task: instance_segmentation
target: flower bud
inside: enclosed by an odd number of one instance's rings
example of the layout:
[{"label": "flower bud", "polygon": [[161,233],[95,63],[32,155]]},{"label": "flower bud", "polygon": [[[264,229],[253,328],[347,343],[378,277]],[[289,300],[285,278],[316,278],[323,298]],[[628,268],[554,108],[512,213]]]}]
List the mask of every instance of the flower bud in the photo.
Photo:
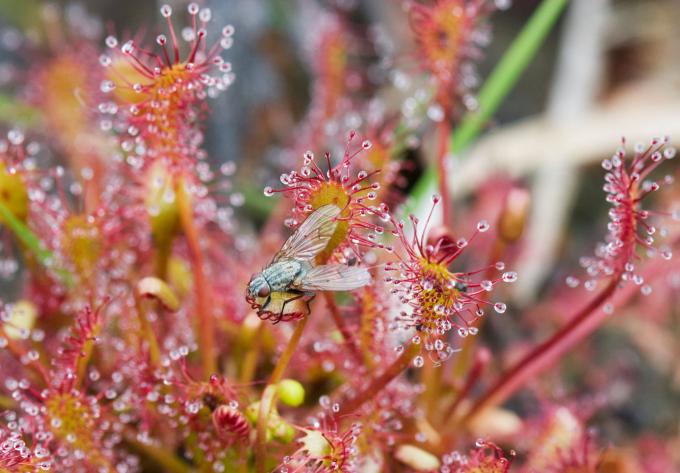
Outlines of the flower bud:
[{"label": "flower bud", "polygon": [[240,328],[239,341],[245,345],[249,345],[253,342],[255,337],[258,336],[258,330],[262,322],[255,312],[249,312],[246,316]]},{"label": "flower bud", "polygon": [[277,394],[282,403],[294,407],[300,406],[304,402],[305,392],[304,387],[298,381],[291,379],[285,379],[277,384]]},{"label": "flower bud", "polygon": [[529,191],[523,188],[515,187],[510,191],[506,197],[503,209],[499,217],[498,226],[499,237],[507,244],[516,242],[521,236],[524,230],[529,213],[531,198]]},{"label": "flower bud", "polygon": [[137,292],[139,296],[156,299],[167,309],[174,312],[180,308],[180,301],[173,291],[171,287],[161,279],[153,277],[146,277],[137,282]]},{"label": "flower bud", "polygon": [[247,406],[244,413],[247,420],[254,426],[256,425],[259,414],[260,401],[255,401]]},{"label": "flower bud", "polygon": [[225,436],[232,436],[246,438],[250,434],[251,427],[243,413],[236,409],[228,405],[222,404],[215,409],[212,415],[213,424],[220,435]]},{"label": "flower bud", "polygon": [[276,421],[273,426],[270,418],[270,428],[274,439],[282,443],[289,443],[293,441],[295,437],[295,430],[292,425],[288,423],[280,417],[276,416]]},{"label": "flower bud", "polygon": [[[274,409],[272,409],[267,420],[266,438],[268,442],[273,439],[283,443],[289,443],[295,439],[295,431],[292,425],[279,416],[278,412]],[[259,415],[260,402],[256,401],[247,406],[245,413],[245,417],[250,423],[252,427],[256,427]]]}]

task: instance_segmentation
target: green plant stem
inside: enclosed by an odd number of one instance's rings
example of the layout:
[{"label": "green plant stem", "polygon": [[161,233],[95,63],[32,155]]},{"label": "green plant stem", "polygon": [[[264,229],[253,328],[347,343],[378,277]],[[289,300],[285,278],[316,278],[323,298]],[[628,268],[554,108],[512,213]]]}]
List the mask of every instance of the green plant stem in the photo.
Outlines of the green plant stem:
[{"label": "green plant stem", "polygon": [[167,280],[167,276],[170,257],[172,256],[172,246],[174,238],[167,238],[159,239],[153,243],[155,243],[155,252],[154,259],[155,257],[154,265],[155,269],[154,274],[160,279]]},{"label": "green plant stem", "polygon": [[0,216],[4,225],[6,225],[14,234],[19,241],[30,251],[35,255],[37,259],[44,267],[52,269],[55,273],[66,286],[70,288],[73,286],[73,279],[71,274],[67,271],[61,268],[56,267],[54,254],[49,250],[45,246],[38,237],[3,204],[0,202]]},{"label": "green plant stem", "polygon": [[270,413],[275,404],[276,392],[276,384],[281,380],[286,369],[299,343],[309,316],[306,316],[298,322],[292,335],[284,351],[278,360],[276,364],[266,387],[263,392],[260,403],[256,427],[255,454],[256,470],[257,473],[264,473],[266,466],[266,428]]},{"label": "green plant stem", "polygon": [[[521,75],[533,58],[567,4],[569,0],[543,0],[492,72],[478,93],[478,108],[473,112],[467,114],[451,136],[450,150],[454,153],[459,153],[466,149],[479,134],[519,79]],[[415,186],[411,194],[415,204],[423,201],[437,179],[436,171],[432,168],[428,168]],[[406,210],[412,210],[412,206]]]},{"label": "green plant stem", "polygon": [[135,296],[135,303],[139,319],[142,335],[142,339],[146,341],[148,345],[149,357],[152,366],[156,367],[160,366],[161,360],[161,355],[160,348],[154,333],[152,324],[148,317],[147,308],[144,301],[139,296]]},{"label": "green plant stem", "polygon": [[264,323],[260,323],[257,328],[254,336],[250,342],[242,361],[240,364],[240,383],[245,385],[251,382],[254,378],[257,367],[258,356],[260,355],[264,330]]}]

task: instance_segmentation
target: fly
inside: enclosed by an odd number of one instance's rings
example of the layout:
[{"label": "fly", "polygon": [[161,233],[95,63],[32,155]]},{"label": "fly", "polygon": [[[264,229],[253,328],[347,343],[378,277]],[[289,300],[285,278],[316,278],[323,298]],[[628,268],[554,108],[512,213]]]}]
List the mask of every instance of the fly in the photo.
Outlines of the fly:
[{"label": "fly", "polygon": [[[314,259],[328,244],[337,226],[337,218],[341,211],[336,205],[325,205],[312,212],[308,217],[288,239],[274,257],[268,266],[252,277],[248,285],[246,298],[253,308],[257,309],[259,317],[266,318],[273,317],[275,323],[283,319],[289,320],[309,315],[309,302],[315,295],[317,291],[345,291],[357,289],[370,283],[372,277],[366,268],[352,267],[342,264],[314,265]],[[301,310],[303,303],[306,314]]]}]

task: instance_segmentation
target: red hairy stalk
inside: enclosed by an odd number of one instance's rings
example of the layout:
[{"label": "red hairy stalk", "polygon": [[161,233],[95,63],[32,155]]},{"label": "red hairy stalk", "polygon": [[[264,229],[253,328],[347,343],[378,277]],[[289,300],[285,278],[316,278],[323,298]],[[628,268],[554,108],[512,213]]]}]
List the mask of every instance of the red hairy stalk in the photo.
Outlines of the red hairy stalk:
[{"label": "red hairy stalk", "polygon": [[420,352],[420,347],[416,344],[409,344],[397,359],[379,375],[373,378],[368,386],[358,394],[341,405],[338,417],[351,414],[367,402],[373,398],[391,381],[403,372]]},{"label": "red hairy stalk", "polygon": [[452,220],[450,196],[450,190],[447,172],[447,162],[449,145],[450,141],[451,127],[448,118],[444,118],[440,123],[438,127],[438,150],[437,154],[438,164],[439,192],[442,198],[442,209],[443,223],[446,228],[450,229]]},{"label": "red hairy stalk", "polygon": [[[639,285],[645,281],[636,271],[635,262],[639,259],[636,253],[637,248],[652,250],[656,229],[646,222],[652,212],[641,208],[641,201],[650,193],[661,188],[657,182],[646,180],[654,170],[666,159],[673,159],[675,152],[672,148],[664,149],[667,139],[652,139],[648,147],[636,146],[634,156],[628,161],[624,147],[619,148],[611,158],[603,160],[602,165],[606,172],[604,189],[607,194],[606,200],[612,205],[609,214],[610,221],[605,242],[598,246],[595,258],[585,259],[584,264],[591,279],[585,282],[586,289],[591,290],[596,286],[596,278],[608,280],[606,285],[595,298],[573,316],[567,324],[550,338],[532,350],[510,368],[473,406],[464,418],[468,422],[486,408],[503,402],[530,380],[550,367],[585,338],[597,329],[611,311],[598,310],[614,293],[619,284],[632,281]],[[671,254],[670,250],[662,250],[661,256],[669,260]]]},{"label": "red hairy stalk", "polygon": [[484,371],[491,359],[491,354],[489,350],[482,346],[475,354],[475,358],[464,383],[460,390],[456,394],[455,398],[446,411],[442,419],[450,419],[456,412],[462,401],[466,399]]},{"label": "red hairy stalk", "polygon": [[363,358],[355,337],[350,329],[347,325],[338,307],[332,294],[327,292],[323,294],[332,317],[336,325],[353,356],[358,360],[362,360]]},{"label": "red hairy stalk", "polygon": [[204,379],[208,379],[211,375],[217,373],[217,366],[216,353],[214,345],[215,325],[210,309],[210,293],[209,284],[205,276],[203,254],[200,244],[198,231],[194,223],[193,212],[190,199],[184,184],[177,185],[177,200],[181,224],[184,231],[189,249],[194,279],[193,284],[195,292],[200,349],[200,353]]},{"label": "red hairy stalk", "polygon": [[589,303],[575,315],[571,319],[569,323],[550,338],[532,350],[508,370],[501,377],[471,408],[464,417],[464,423],[469,423],[478,414],[488,407],[500,404],[507,399],[531,379],[548,369],[570,350],[599,327],[609,315],[602,310],[597,310],[614,292],[618,284],[618,278],[615,278]]}]

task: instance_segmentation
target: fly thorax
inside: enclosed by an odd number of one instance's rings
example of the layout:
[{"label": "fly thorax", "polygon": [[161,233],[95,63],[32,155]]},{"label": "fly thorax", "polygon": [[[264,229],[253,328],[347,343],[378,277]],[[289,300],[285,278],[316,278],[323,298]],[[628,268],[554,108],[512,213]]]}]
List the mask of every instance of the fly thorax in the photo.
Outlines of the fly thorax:
[{"label": "fly thorax", "polygon": [[303,270],[303,266],[301,262],[294,260],[283,260],[275,263],[266,268],[263,272],[264,277],[273,291],[284,291],[288,289],[296,278],[300,277]]}]

